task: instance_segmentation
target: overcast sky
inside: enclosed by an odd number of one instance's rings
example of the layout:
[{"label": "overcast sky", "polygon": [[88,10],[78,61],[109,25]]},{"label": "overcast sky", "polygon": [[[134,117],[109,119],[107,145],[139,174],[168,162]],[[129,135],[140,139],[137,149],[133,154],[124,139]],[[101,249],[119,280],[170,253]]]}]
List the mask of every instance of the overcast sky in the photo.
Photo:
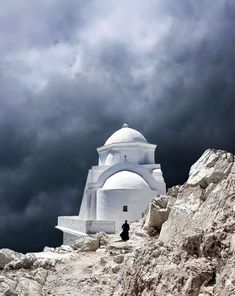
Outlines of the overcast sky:
[{"label": "overcast sky", "polygon": [[190,167],[207,148],[220,148],[235,153],[235,0],[180,0],[148,0],[144,1],[134,0],[82,0],[21,0],[9,0],[1,2],[0,17],[0,247],[7,247],[22,251],[40,250],[46,245],[58,245],[61,241],[61,235],[54,227],[58,215],[72,215],[78,213],[88,169],[97,162],[96,147],[102,146],[106,139],[125,122],[142,133],[150,143],[157,143],[156,159],[161,165],[168,187],[185,182]]}]

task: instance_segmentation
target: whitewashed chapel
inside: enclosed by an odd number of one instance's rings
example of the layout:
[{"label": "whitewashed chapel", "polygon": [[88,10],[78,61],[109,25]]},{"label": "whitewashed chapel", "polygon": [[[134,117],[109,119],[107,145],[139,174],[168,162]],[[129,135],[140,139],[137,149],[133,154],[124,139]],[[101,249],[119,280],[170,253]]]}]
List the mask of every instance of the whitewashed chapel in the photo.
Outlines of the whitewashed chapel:
[{"label": "whitewashed chapel", "polygon": [[122,128],[113,133],[107,140],[103,146],[97,149],[99,156],[99,160],[98,165],[94,166],[89,170],[82,200],[79,216],[68,216],[58,217],[58,224],[56,228],[64,232],[64,244],[70,244],[81,235],[92,234],[101,231],[108,233],[112,233],[119,231],[125,219],[130,222],[138,219],[142,216],[149,203],[153,198],[166,193],[166,187],[162,173],[160,164],[156,164],[154,154],[157,145],[149,144],[143,135],[135,129],[129,128],[127,124],[123,124]]}]

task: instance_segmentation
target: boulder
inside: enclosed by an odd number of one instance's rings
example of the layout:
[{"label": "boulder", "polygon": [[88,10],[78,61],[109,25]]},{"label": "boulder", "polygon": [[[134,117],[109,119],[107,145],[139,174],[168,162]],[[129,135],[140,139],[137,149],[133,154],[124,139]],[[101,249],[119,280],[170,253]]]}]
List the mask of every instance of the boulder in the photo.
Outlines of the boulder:
[{"label": "boulder", "polygon": [[[55,250],[55,248],[51,247],[45,246],[43,250],[43,252],[54,252]],[[62,244],[61,248],[63,246]]]},{"label": "boulder", "polygon": [[102,232],[98,232],[100,233],[97,233],[94,237],[98,239],[99,241],[99,246],[102,247],[100,246],[105,246],[107,245],[109,241],[109,237],[106,233]]},{"label": "boulder", "polygon": [[4,267],[13,259],[7,255],[4,251],[0,250],[0,269],[4,269]]},{"label": "boulder", "polygon": [[61,253],[66,253],[74,251],[73,250],[73,248],[71,246],[67,245],[63,245],[61,246],[57,248],[56,247],[56,252]]},{"label": "boulder", "polygon": [[33,253],[27,253],[26,255],[22,255],[19,259],[14,260],[8,263],[5,268],[7,269],[5,270],[14,269],[22,269],[20,268],[26,269],[30,269],[34,266],[33,265],[37,258],[36,257]]},{"label": "boulder", "polygon": [[8,249],[0,249],[0,269],[4,269],[5,266],[13,260],[15,260],[21,257],[23,255],[20,253],[18,253],[12,250]]},{"label": "boulder", "polygon": [[157,232],[155,231],[160,231],[161,228],[163,223],[167,220],[171,209],[171,207],[174,202],[176,198],[172,196],[164,195],[165,196],[160,196],[160,198],[156,198],[152,200],[152,201],[149,205],[145,214],[144,221],[143,229],[147,231],[150,236],[154,236]]},{"label": "boulder", "polygon": [[12,291],[12,294],[15,287],[16,283],[14,278],[8,275],[0,275],[0,295],[12,295],[10,294]]},{"label": "boulder", "polygon": [[73,243],[73,248],[76,250],[83,251],[81,252],[96,251],[100,246],[100,238],[96,236],[93,237],[89,236],[84,236],[86,237],[82,237],[75,241],[74,245]]},{"label": "boulder", "polygon": [[39,296],[43,295],[41,293],[42,287],[33,277],[28,275],[24,276],[23,276],[19,274],[12,275],[14,276],[9,275],[3,276],[0,278],[1,282],[0,289],[0,295],[7,296],[27,296],[31,295],[35,296]]},{"label": "boulder", "polygon": [[81,237],[77,240],[75,242],[72,246],[73,249],[81,251],[95,251],[101,247],[107,245],[109,240],[109,239],[108,235],[102,232],[101,232],[91,236],[85,236]]},{"label": "boulder", "polygon": [[38,268],[32,271],[32,275],[35,281],[36,280],[40,285],[44,285],[45,282],[47,277],[48,271],[43,268]]}]

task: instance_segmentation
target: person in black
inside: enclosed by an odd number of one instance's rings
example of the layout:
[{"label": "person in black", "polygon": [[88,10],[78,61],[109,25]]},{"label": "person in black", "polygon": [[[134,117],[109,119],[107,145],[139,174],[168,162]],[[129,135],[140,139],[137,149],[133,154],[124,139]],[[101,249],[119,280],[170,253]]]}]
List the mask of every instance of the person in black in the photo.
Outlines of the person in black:
[{"label": "person in black", "polygon": [[122,239],[122,240],[126,241],[129,240],[129,230],[130,228],[128,222],[127,224],[127,220],[125,220],[125,222],[122,226],[123,231],[122,232],[120,235]]}]

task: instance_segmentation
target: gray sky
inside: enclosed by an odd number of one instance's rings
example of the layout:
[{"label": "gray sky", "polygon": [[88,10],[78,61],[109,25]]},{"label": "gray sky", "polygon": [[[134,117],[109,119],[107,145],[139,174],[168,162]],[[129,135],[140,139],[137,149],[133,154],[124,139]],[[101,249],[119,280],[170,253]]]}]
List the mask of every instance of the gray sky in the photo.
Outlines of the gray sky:
[{"label": "gray sky", "polygon": [[208,148],[220,148],[235,153],[235,115],[235,5],[233,0],[176,1],[172,0],[139,1],[123,0],[118,1],[106,0],[99,1],[57,0],[42,1],[36,0],[8,0],[1,3],[0,18],[0,202],[0,247],[8,247],[23,251],[40,249],[45,245],[55,245],[60,243],[60,233],[53,229],[58,215],[70,215],[78,213],[84,184],[89,167],[97,162],[96,147],[102,146],[108,136],[125,122],[142,132],[149,142],[158,144],[156,158],[162,165],[163,172],[168,185],[181,184],[186,180],[190,165]]}]

